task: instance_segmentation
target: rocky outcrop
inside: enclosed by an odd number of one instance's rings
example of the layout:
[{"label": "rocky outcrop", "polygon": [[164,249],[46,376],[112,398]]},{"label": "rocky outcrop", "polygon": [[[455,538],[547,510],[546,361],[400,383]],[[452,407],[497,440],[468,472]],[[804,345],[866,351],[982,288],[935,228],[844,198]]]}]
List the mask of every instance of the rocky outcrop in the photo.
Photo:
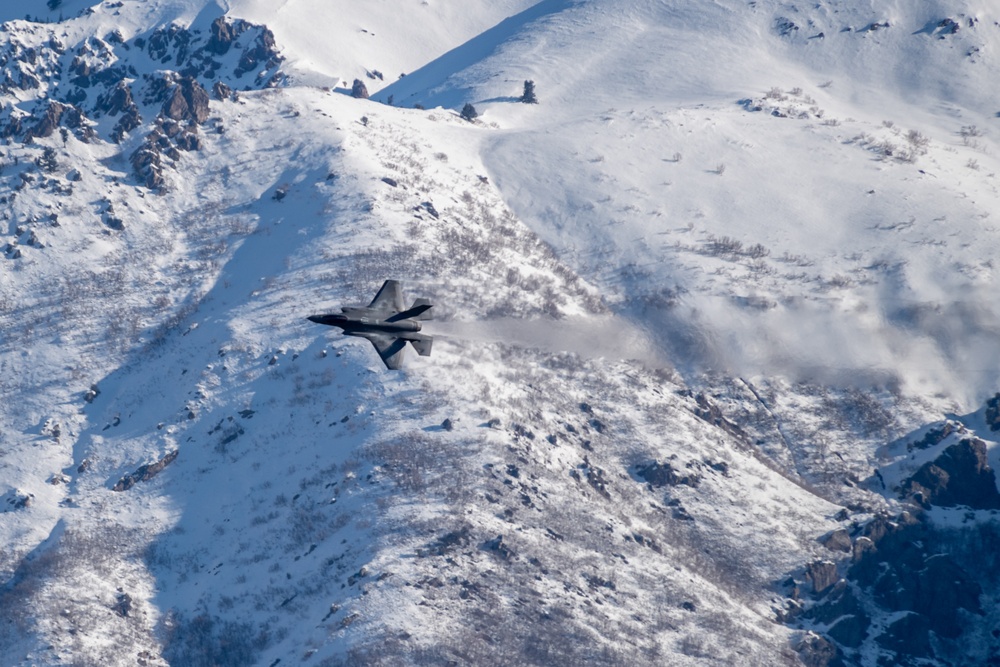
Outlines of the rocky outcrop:
[{"label": "rocky outcrop", "polygon": [[812,584],[815,593],[821,593],[836,584],[839,579],[838,571],[836,563],[829,561],[814,561],[807,566],[806,571],[806,577]]},{"label": "rocky outcrop", "polygon": [[824,637],[812,632],[807,632],[804,636],[795,646],[803,665],[807,667],[830,667],[837,664],[838,654],[837,647]]},{"label": "rocky outcrop", "polygon": [[174,450],[159,460],[153,463],[140,466],[136,471],[121,478],[114,486],[112,490],[119,492],[125,491],[131,488],[137,483],[143,481],[148,481],[158,474],[177,458],[179,450]]},{"label": "rocky outcrop", "polygon": [[661,488],[667,486],[686,485],[696,489],[701,480],[700,476],[694,473],[682,473],[673,468],[669,462],[660,463],[655,460],[649,463],[637,465],[634,469],[634,474],[646,482],[653,488]]},{"label": "rocky outcrop", "polygon": [[182,120],[200,124],[204,123],[209,115],[209,96],[206,90],[195,79],[188,77],[183,77],[176,85],[162,109],[162,113],[165,117],[180,121]]},{"label": "rocky outcrop", "polygon": [[923,506],[937,505],[947,507],[962,505],[975,509],[1000,509],[1000,493],[997,489],[995,475],[988,462],[985,442],[977,438],[969,438],[947,448],[935,461],[924,464],[916,473],[903,484],[902,496],[911,498]]},{"label": "rocky outcrop", "polygon": [[[812,622],[823,633],[822,638],[837,648],[838,664],[857,664],[861,651],[875,646],[896,656],[893,664],[917,664],[922,660],[930,660],[943,650],[968,657],[966,644],[967,626],[983,615],[983,581],[995,581],[1000,572],[1000,558],[982,556],[993,552],[1000,541],[1000,529],[992,525],[978,528],[974,540],[957,529],[942,529],[905,512],[894,519],[881,516],[856,529],[852,561],[844,579],[836,580],[837,566],[830,561],[815,561],[807,566],[805,576],[812,584],[818,598],[815,602],[797,599],[798,581],[790,580],[793,598],[789,603],[790,612],[779,615],[784,622]],[[889,620],[888,625],[872,623],[873,614]]]},{"label": "rocky outcrop", "polygon": [[852,549],[852,543],[849,533],[844,529],[838,529],[821,538],[820,541],[827,549],[837,552],[850,552]]},{"label": "rocky outcrop", "polygon": [[210,28],[211,36],[207,45],[206,49],[214,54],[221,55],[227,54],[233,43],[240,33],[238,28],[243,26],[237,26],[227,21],[225,17],[219,17],[213,21]]},{"label": "rocky outcrop", "polygon": [[273,33],[268,28],[262,28],[253,43],[245,49],[240,58],[239,63],[234,73],[237,77],[241,77],[246,73],[258,69],[270,70],[276,68],[280,63],[282,59],[278,53]]}]

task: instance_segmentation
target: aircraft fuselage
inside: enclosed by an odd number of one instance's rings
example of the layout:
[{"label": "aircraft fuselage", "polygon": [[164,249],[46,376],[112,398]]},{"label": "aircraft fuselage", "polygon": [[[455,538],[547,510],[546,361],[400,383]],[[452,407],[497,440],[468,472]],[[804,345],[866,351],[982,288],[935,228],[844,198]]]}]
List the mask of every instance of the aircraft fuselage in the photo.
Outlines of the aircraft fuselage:
[{"label": "aircraft fuselage", "polygon": [[311,316],[307,319],[316,323],[342,328],[346,335],[351,335],[360,332],[397,333],[404,332],[417,332],[421,330],[421,323],[411,320],[402,320],[395,322],[389,322],[367,309],[344,308],[342,314],[331,314]]}]

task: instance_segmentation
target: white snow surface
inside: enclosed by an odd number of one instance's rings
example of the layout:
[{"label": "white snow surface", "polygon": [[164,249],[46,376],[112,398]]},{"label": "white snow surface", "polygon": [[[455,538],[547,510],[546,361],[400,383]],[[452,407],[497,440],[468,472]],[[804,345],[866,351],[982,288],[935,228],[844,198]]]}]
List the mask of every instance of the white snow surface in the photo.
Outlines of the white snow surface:
[{"label": "white snow surface", "polygon": [[[148,190],[134,175],[128,159],[152,129],[158,105],[142,106],[143,123],[116,145],[109,140],[113,118],[96,119],[97,141],[54,135],[0,145],[3,249],[0,268],[0,592],[3,665],[372,664],[512,664],[781,664],[796,634],[775,621],[779,582],[829,554],[817,539],[851,521],[897,503],[872,482],[875,468],[893,459],[899,476],[921,464],[884,445],[912,440],[947,412],[972,413],[998,388],[996,113],[991,85],[1000,64],[1000,14],[986,2],[919,3],[599,0],[370,2],[161,0],[90,3],[66,0],[51,12],[37,1],[3,3],[4,42],[44,49],[54,34],[74,53],[85,40],[119,30],[126,41],[173,22],[204,34],[221,14],[268,26],[284,58],[285,85],[211,102],[200,149],[171,160],[162,192]],[[388,373],[367,344],[312,325],[305,316],[368,300],[386,277],[435,302],[434,353]],[[5,118],[36,110],[54,90],[44,83],[2,95]],[[635,471],[654,460],[696,480],[654,488]],[[153,478],[114,492],[119,479],[176,451],[177,459]],[[165,67],[134,48],[113,53],[141,76]],[[700,391],[744,434],[695,416]],[[365,80],[374,99],[357,101],[345,93],[354,77]],[[520,104],[523,81],[534,80],[540,104]],[[46,146],[58,156],[55,171],[34,166]],[[480,112],[475,123],[458,118],[465,102]],[[961,24],[953,35],[936,27],[947,16]]]}]

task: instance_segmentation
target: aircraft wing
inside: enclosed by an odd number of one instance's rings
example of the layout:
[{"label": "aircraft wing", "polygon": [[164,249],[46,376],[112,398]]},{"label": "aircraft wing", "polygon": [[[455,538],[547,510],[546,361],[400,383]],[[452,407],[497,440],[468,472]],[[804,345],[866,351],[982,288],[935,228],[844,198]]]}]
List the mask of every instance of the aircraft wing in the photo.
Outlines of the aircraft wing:
[{"label": "aircraft wing", "polygon": [[386,280],[369,306],[369,308],[386,313],[398,313],[404,310],[403,296],[401,286],[399,282],[395,280]]},{"label": "aircraft wing", "polygon": [[372,343],[381,358],[387,367],[392,370],[400,370],[403,359],[403,351],[406,344],[405,340],[386,335],[367,333],[362,334],[354,334],[367,339]]}]

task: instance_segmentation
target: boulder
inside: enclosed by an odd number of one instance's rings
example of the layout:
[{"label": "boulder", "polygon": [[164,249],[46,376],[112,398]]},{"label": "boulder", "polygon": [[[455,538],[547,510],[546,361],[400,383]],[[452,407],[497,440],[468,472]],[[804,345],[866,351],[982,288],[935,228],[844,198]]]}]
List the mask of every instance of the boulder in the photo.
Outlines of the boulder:
[{"label": "boulder", "polygon": [[795,646],[803,665],[807,667],[829,667],[834,664],[838,656],[838,652],[836,646],[826,638],[813,632],[807,632],[801,640]]},{"label": "boulder", "polygon": [[836,563],[829,561],[815,561],[806,566],[806,578],[811,582],[816,593],[821,593],[828,589],[839,581],[839,576]]},{"label": "boulder", "polygon": [[820,542],[829,550],[837,552],[849,552],[853,549],[851,539],[848,533],[845,529],[838,529],[820,538]]},{"label": "boulder", "polygon": [[360,99],[369,99],[369,94],[365,85],[360,79],[356,79],[353,81],[351,93],[352,97]]},{"label": "boulder", "polygon": [[859,562],[868,554],[877,550],[874,543],[870,538],[862,536],[857,539],[853,544],[852,557],[852,562]]}]

